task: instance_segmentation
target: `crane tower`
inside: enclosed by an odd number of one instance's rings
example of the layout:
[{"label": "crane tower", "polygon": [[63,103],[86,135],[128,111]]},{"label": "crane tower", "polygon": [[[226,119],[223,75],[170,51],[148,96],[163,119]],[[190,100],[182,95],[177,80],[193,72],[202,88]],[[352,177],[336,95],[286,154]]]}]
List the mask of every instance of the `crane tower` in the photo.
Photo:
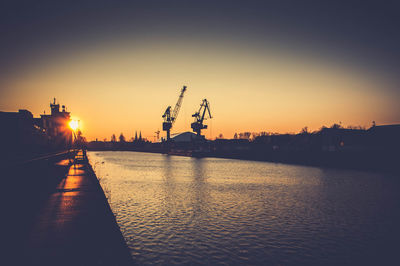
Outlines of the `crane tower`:
[{"label": "crane tower", "polygon": [[182,103],[183,97],[187,87],[185,86],[183,86],[177,102],[172,112],[171,111],[171,106],[168,106],[166,110],[162,116],[164,120],[163,125],[163,131],[166,131],[167,135],[167,141],[171,140],[170,139],[170,131],[173,125],[176,120]]},{"label": "crane tower", "polygon": [[209,101],[208,103],[207,99],[203,99],[202,103],[200,105],[200,109],[196,113],[191,116],[194,117],[195,117],[195,121],[191,124],[191,127],[195,133],[199,136],[201,135],[201,130],[203,129],[207,129],[207,125],[204,125],[203,122],[205,119],[206,111],[208,111],[208,114],[210,119],[212,118],[209,106]]}]

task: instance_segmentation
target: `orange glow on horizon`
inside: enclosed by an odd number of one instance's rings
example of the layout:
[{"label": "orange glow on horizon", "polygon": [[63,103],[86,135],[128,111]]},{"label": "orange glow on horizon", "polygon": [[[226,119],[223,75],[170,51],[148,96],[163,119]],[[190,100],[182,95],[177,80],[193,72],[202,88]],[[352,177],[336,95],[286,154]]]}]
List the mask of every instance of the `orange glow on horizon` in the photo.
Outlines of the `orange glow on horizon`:
[{"label": "orange glow on horizon", "polygon": [[[36,117],[48,108],[46,102],[55,95],[66,106],[70,112],[85,121],[85,130],[82,134],[89,140],[110,140],[112,133],[118,137],[122,132],[127,140],[139,133],[150,141],[154,140],[157,130],[161,131],[160,137],[165,137],[162,127],[162,115],[168,105],[174,106],[184,83],[188,86],[179,115],[170,133],[191,131],[190,125],[202,99],[208,98],[213,119],[205,121],[209,128],[201,133],[213,139],[221,134],[226,138],[232,138],[235,132],[275,132],[279,133],[296,132],[307,126],[311,131],[340,122],[345,126],[351,125],[369,127],[374,120],[378,124],[400,123],[400,108],[397,102],[399,96],[390,80],[386,80],[376,73],[370,73],[364,69],[307,55],[288,53],[267,47],[263,50],[244,49],[231,44],[211,46],[188,43],[160,43],[147,40],[135,45],[120,44],[88,50],[83,49],[75,54],[54,59],[48,58],[22,75],[25,78],[8,79],[0,98],[0,111],[13,111],[23,108],[30,110]],[[72,120],[70,126],[74,130],[83,126]]]}]

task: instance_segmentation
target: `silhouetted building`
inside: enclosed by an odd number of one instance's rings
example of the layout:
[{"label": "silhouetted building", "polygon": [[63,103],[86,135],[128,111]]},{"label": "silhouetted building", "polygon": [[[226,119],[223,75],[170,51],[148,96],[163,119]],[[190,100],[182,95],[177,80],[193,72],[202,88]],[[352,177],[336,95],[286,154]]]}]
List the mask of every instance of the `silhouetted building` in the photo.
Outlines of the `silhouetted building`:
[{"label": "silhouetted building", "polygon": [[39,122],[38,119],[33,118],[32,113],[27,110],[20,109],[18,112],[0,112],[0,122],[2,126],[2,130],[0,132],[0,144],[2,152],[9,151],[13,151],[14,152],[23,150],[28,151],[32,151],[39,147],[46,145],[47,141],[44,131],[37,123]]},{"label": "silhouetted building", "polygon": [[374,148],[383,149],[399,149],[400,147],[400,124],[394,124],[392,125],[388,125],[372,126],[368,131],[369,136],[370,140],[370,145],[374,147]]},{"label": "silhouetted building", "polygon": [[331,128],[324,128],[320,131],[321,139],[321,147],[322,151],[326,151],[331,152],[343,150],[349,151],[350,150],[360,150],[364,149],[368,146],[367,131],[363,129],[350,129],[333,127]]},{"label": "silhouetted building", "polygon": [[53,141],[55,145],[60,147],[67,148],[72,144],[72,134],[73,134],[72,130],[69,126],[70,120],[71,122],[70,116],[70,112],[67,112],[63,104],[61,112],[60,110],[60,105],[56,103],[56,99],[54,97],[54,102],[50,104],[51,112],[50,116],[45,114],[41,115],[41,126],[45,131],[48,137]]},{"label": "silhouetted building", "polygon": [[69,126],[70,118],[70,113],[66,111],[64,106],[62,107],[62,111],[60,111],[60,106],[54,101],[54,103],[50,104],[51,110],[51,115],[43,115],[39,118],[34,118],[31,112],[22,109],[17,112],[0,112],[0,122],[2,126],[2,130],[0,132],[0,147],[4,154],[11,153],[16,154],[35,153],[42,153],[69,148],[72,143],[72,130]]}]

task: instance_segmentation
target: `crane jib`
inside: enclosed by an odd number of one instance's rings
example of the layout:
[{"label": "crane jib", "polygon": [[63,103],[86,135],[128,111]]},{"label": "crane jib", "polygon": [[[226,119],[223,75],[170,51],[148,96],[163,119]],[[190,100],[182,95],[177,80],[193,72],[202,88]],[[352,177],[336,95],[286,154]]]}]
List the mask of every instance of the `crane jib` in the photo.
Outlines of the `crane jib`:
[{"label": "crane jib", "polygon": [[185,86],[184,85],[181,91],[180,95],[177,102],[175,106],[171,117],[171,121],[174,122],[176,119],[179,113],[180,108],[183,100],[183,97],[187,87]]},{"label": "crane jib", "polygon": [[180,108],[182,104],[184,94],[187,88],[186,86],[183,86],[177,102],[171,114],[171,106],[168,106],[162,117],[164,118],[163,126],[163,130],[167,132],[167,141],[169,141],[170,137],[170,131],[172,127],[172,126],[176,120],[179,113]]}]

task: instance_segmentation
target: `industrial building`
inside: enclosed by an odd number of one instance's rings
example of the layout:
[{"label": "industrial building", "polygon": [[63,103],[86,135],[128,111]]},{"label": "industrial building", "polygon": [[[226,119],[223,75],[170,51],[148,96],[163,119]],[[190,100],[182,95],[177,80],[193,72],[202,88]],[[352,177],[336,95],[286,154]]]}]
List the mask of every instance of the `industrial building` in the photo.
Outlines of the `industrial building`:
[{"label": "industrial building", "polygon": [[68,113],[64,105],[60,112],[60,106],[54,98],[54,103],[50,103],[51,113],[48,115],[44,114],[39,118],[34,118],[31,112],[27,110],[20,110],[17,112],[0,112],[0,122],[2,126],[2,130],[0,132],[0,144],[2,151],[6,151],[6,154],[39,153],[66,149],[71,147],[73,139],[73,130],[68,126],[71,120],[69,111]]}]

